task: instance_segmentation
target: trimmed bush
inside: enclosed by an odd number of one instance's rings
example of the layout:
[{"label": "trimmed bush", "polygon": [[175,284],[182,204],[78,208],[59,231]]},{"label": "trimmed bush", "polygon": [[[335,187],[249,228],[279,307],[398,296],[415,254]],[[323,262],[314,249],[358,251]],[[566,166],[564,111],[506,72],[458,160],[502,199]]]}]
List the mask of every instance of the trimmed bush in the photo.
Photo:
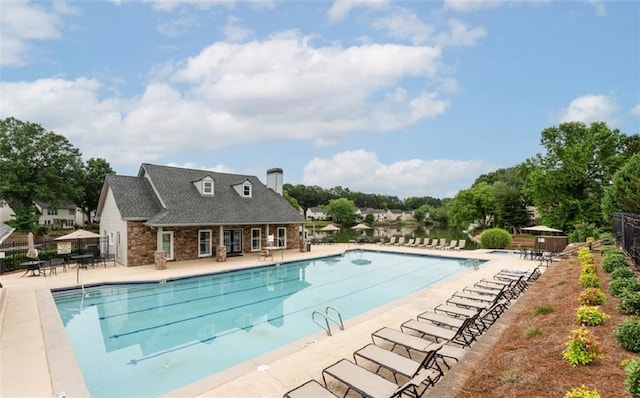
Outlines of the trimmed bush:
[{"label": "trimmed bush", "polygon": [[640,318],[628,318],[619,325],[614,333],[619,344],[625,349],[632,352],[640,352]]},{"label": "trimmed bush", "polygon": [[507,230],[499,228],[492,228],[484,231],[480,238],[481,244],[483,248],[492,249],[504,249],[512,244],[512,240],[511,236]]},{"label": "trimmed bush", "polygon": [[566,348],[563,352],[563,358],[567,360],[572,366],[583,365],[587,365],[596,359],[600,359],[604,357],[598,339],[590,333],[588,329],[583,326],[579,328],[572,330],[572,335],[570,339],[566,344]]},{"label": "trimmed bush", "polygon": [[597,275],[596,274],[582,273],[580,277],[580,281],[583,288],[599,288],[601,287],[601,283]]},{"label": "trimmed bush", "polygon": [[624,252],[623,252],[614,246],[606,246],[601,249],[601,255],[605,257],[613,253],[619,253],[624,255]]},{"label": "trimmed bush", "polygon": [[602,268],[606,271],[604,272],[610,273],[614,271],[615,269],[625,267],[627,266],[627,261],[626,256],[622,255],[623,256],[615,255],[609,255],[604,257],[602,261]]},{"label": "trimmed bush", "polygon": [[595,288],[587,288],[581,293],[580,298],[580,305],[594,306],[603,305],[606,303],[606,297],[604,293],[601,289]]},{"label": "trimmed bush", "polygon": [[625,365],[624,369],[627,375],[625,382],[625,386],[628,392],[629,392],[635,397],[640,397],[640,358],[635,358],[630,361]]},{"label": "trimmed bush", "polygon": [[600,310],[599,306],[589,306],[583,305],[578,308],[576,315],[576,323],[587,326],[598,326],[603,325],[606,319],[610,318],[610,316]]},{"label": "trimmed bush", "polygon": [[553,313],[555,310],[553,306],[549,305],[541,305],[543,306],[538,306],[533,309],[533,313],[536,315],[541,315]]},{"label": "trimmed bush", "polygon": [[579,260],[582,265],[589,264],[593,264],[594,262],[594,258],[593,254],[589,249],[585,248],[580,248],[578,251],[578,256]]},{"label": "trimmed bush", "polygon": [[592,263],[587,263],[581,266],[581,274],[597,274],[597,270],[596,266]]},{"label": "trimmed bush", "polygon": [[627,290],[620,298],[620,301],[618,305],[618,309],[625,314],[630,315],[640,315],[640,292],[632,292]]},{"label": "trimmed bush", "polygon": [[581,385],[583,386],[573,388],[565,394],[564,398],[602,398],[597,390],[589,390],[585,385]]},{"label": "trimmed bush", "polygon": [[621,298],[627,291],[631,293],[636,292],[640,292],[640,279],[636,278],[620,278],[612,280],[609,284],[609,291],[613,297]]},{"label": "trimmed bush", "polygon": [[611,274],[612,279],[620,279],[635,278],[636,274],[631,268],[627,267],[621,267],[612,271]]}]

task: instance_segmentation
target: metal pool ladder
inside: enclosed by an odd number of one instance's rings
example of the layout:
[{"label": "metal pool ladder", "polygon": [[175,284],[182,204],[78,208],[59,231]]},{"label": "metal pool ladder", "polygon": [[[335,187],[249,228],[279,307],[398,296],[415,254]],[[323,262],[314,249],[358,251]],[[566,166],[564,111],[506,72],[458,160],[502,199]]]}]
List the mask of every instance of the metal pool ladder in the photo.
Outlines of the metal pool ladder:
[{"label": "metal pool ladder", "polygon": [[[335,308],[331,306],[327,306],[324,313],[319,311],[313,311],[312,316],[312,320],[319,326],[327,332],[328,336],[332,336],[331,328],[329,321],[331,321],[340,327],[340,330],[344,330],[344,326],[340,312]],[[331,317],[329,314],[330,311],[335,312],[338,318],[337,320]],[[317,315],[324,319],[324,325],[319,322],[316,318]]]}]

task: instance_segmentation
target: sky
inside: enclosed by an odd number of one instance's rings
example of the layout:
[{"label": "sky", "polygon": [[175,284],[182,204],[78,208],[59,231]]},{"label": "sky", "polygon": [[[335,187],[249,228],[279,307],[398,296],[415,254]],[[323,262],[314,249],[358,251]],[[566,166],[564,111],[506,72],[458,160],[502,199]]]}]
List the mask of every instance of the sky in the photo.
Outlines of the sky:
[{"label": "sky", "polygon": [[640,133],[640,2],[635,1],[455,0],[394,2],[385,0],[285,1],[181,0],[45,1],[0,1],[0,115],[34,123],[63,136],[87,158],[104,158],[118,174],[136,176],[142,162],[258,176],[265,183],[267,168],[282,167],[285,183],[348,188],[353,191],[408,197],[452,197],[484,173],[516,165],[544,151],[540,143],[541,131],[567,121],[603,122],[627,135]]}]

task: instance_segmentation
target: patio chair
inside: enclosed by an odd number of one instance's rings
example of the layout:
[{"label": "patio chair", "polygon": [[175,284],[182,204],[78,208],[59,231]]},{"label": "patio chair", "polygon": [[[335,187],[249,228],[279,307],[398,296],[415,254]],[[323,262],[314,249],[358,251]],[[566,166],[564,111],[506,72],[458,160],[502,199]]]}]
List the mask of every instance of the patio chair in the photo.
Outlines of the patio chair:
[{"label": "patio chair", "polygon": [[283,396],[283,398],[338,398],[338,396],[334,394],[330,391],[324,386],[316,380],[312,379],[297,387],[287,392]]},{"label": "patio chair", "polygon": [[392,373],[396,384],[400,385],[398,374],[407,379],[411,379],[417,376],[420,371],[425,370],[425,384],[432,387],[440,378],[444,373],[436,361],[438,351],[443,345],[432,345],[426,353],[420,362],[385,349],[374,344],[368,344],[368,345],[353,353],[354,360],[358,365],[358,358],[363,359],[377,366],[376,373],[380,374],[380,370],[384,369]]},{"label": "patio chair", "polygon": [[322,370],[323,380],[326,386],[328,377],[340,382],[347,386],[347,390],[344,396],[348,395],[350,391],[354,391],[364,397],[400,397],[404,394],[419,398],[418,387],[422,383],[417,380],[412,379],[403,385],[399,386],[379,375],[359,366],[347,359],[343,359]]},{"label": "patio chair", "polygon": [[57,276],[57,271],[55,266],[52,266],[52,262],[50,259],[49,261],[45,261],[40,264],[39,267],[39,274],[44,276],[45,278],[47,270],[49,270],[49,275],[56,274]]},{"label": "patio chair", "polygon": [[458,241],[458,245],[453,248],[455,250],[463,250],[465,248],[466,244],[466,239],[463,239]]},{"label": "patio chair", "polygon": [[[56,267],[61,267],[65,273],[66,271],[67,273],[67,263],[66,259],[57,257],[50,260],[51,264],[51,267],[58,268]],[[57,270],[55,272],[57,275]]]},{"label": "patio chair", "polygon": [[414,332],[420,333],[422,338],[426,337],[433,338],[436,343],[443,341],[454,343],[464,347],[469,346],[475,341],[479,333],[475,330],[473,330],[478,314],[478,313],[465,319],[460,327],[456,329],[452,329],[438,326],[433,324],[412,319],[405,322],[401,325],[401,329],[404,333],[405,329]]},{"label": "patio chair", "polygon": [[432,248],[437,249],[443,249],[446,245],[446,239],[443,238],[438,240],[440,241]]},{"label": "patio chair", "polygon": [[392,236],[388,242],[382,244],[386,246],[393,245],[397,242],[396,241],[397,237],[396,236]]},{"label": "patio chair", "polygon": [[417,247],[421,245],[422,243],[422,238],[416,238],[414,242],[413,243],[406,245],[412,247]]},{"label": "patio chair", "polygon": [[400,246],[404,245],[405,239],[405,237],[399,237],[399,239],[392,245],[395,246]]},{"label": "patio chair", "polygon": [[413,246],[415,242],[415,238],[410,238],[408,242],[402,244],[402,246]]},{"label": "patio chair", "polygon": [[444,246],[443,249],[448,250],[453,250],[457,245],[458,241],[456,240],[451,240],[449,245],[448,246]]},{"label": "patio chair", "polygon": [[428,238],[424,238],[424,242],[421,244],[416,246],[422,248],[424,248],[423,249],[428,247],[430,244],[430,239]]},{"label": "patio chair", "polygon": [[[399,330],[387,327],[383,327],[372,333],[372,342],[376,345],[386,344],[392,346],[388,349],[394,353],[396,349],[401,348],[408,358],[419,357],[423,356],[425,352],[429,350],[437,344],[417,336],[405,333]],[[451,359],[458,361],[463,358],[467,351],[462,347],[445,344],[437,351],[437,357],[441,359],[442,363],[448,368],[450,367],[446,360]]]}]

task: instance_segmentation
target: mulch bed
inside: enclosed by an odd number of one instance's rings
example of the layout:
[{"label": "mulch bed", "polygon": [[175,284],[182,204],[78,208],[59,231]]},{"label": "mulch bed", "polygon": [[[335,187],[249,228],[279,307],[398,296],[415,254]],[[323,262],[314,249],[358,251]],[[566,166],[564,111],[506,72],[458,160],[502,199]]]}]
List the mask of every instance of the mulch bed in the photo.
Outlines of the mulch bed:
[{"label": "mulch bed", "polygon": [[[599,339],[605,357],[586,366],[572,367],[561,355],[571,334],[571,330],[577,327],[575,317],[579,304],[579,297],[583,289],[580,284],[579,277],[581,268],[577,259],[571,259],[552,264],[546,272],[519,299],[518,312],[512,315],[512,320],[497,342],[469,373],[456,396],[460,398],[495,397],[562,397],[572,388],[583,385],[591,390],[596,389],[602,397],[632,397],[624,388],[625,373],[620,362],[635,355],[626,351],[617,343],[614,333],[616,328],[626,317],[616,309],[618,300],[608,293],[609,275],[599,266],[600,256],[596,254],[597,271],[608,301],[600,308],[610,317],[603,326],[588,328]],[[533,308],[545,305],[553,306],[554,312],[542,315],[534,315]],[[527,331],[533,328],[542,328],[542,334],[529,339],[525,337]]]}]

